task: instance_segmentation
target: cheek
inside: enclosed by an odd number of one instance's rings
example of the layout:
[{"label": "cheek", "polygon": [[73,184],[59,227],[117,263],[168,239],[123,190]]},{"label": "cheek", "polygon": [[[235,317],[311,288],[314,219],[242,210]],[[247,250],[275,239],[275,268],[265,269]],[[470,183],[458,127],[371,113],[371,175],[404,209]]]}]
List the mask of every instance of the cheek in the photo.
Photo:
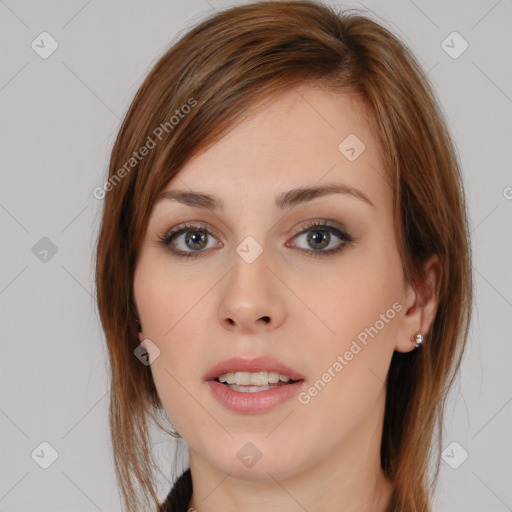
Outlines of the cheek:
[{"label": "cheek", "polygon": [[190,398],[195,395],[196,391],[190,388],[190,372],[194,365],[190,365],[184,360],[188,356],[181,351],[178,355],[166,345],[161,351],[160,356],[151,365],[151,371],[157,392],[165,411],[169,417],[176,430],[182,435],[189,430],[188,425],[196,423],[201,411],[197,410],[197,404]]},{"label": "cheek", "polygon": [[[311,398],[311,411],[330,409],[332,417],[340,422],[352,421],[356,422],[366,415],[382,392],[396,341],[396,335],[403,308],[401,302],[403,277],[400,257],[394,241],[388,238],[375,236],[365,238],[372,241],[349,253],[333,274],[331,280],[317,280],[325,283],[322,294],[315,293],[317,311],[329,330],[321,325],[322,338],[319,343],[305,345],[305,350],[310,350],[314,364],[314,378],[310,384],[319,383],[312,391],[314,396],[304,395],[304,402]],[[312,340],[314,333],[310,326],[308,331]],[[347,412],[352,415],[350,421],[346,418]]]},{"label": "cheek", "polygon": [[[325,326],[325,339],[329,339],[329,330],[334,343],[340,348],[348,344],[362,332],[376,323],[381,335],[390,335],[398,323],[397,306],[392,306],[402,298],[403,278],[400,256],[392,238],[373,233],[368,235],[356,246],[342,257],[338,265],[333,265],[327,270],[315,273],[302,282],[300,294],[307,299],[307,303],[321,318]],[[382,326],[381,315],[384,315],[385,327]]]},{"label": "cheek", "polygon": [[[186,375],[187,368],[192,369],[195,363],[194,354],[198,344],[193,342],[196,334],[191,327],[191,319],[199,309],[193,307],[198,301],[198,293],[186,292],[192,288],[181,275],[176,275],[171,279],[160,270],[158,262],[154,258],[149,265],[147,260],[141,259],[134,276],[134,295],[143,330],[143,336],[150,339],[160,350],[160,356],[151,366],[154,373],[158,375],[159,380],[168,381],[168,386],[177,385],[172,377],[175,376],[181,379]],[[176,361],[180,362],[179,366]]]},{"label": "cheek", "polygon": [[162,280],[157,266],[152,264],[147,256],[143,253],[138,262],[135,270],[133,289],[135,304],[141,320],[143,330],[146,337],[152,337],[162,331],[165,317],[166,319],[165,311],[168,304],[165,298],[166,287],[165,280]]},{"label": "cheek", "polygon": [[198,364],[202,357],[200,344],[196,342],[200,339],[200,327],[208,320],[199,316],[203,314],[206,302],[198,308],[201,297],[205,295],[205,291],[190,285],[194,281],[182,274],[174,273],[171,280],[167,264],[158,258],[142,255],[138,263],[134,277],[134,295],[137,308],[142,325],[144,338],[149,338],[158,348],[159,354],[150,367],[155,386],[163,406],[177,430],[181,433],[187,431],[187,425],[201,415],[201,410],[190,397],[197,394],[196,384],[201,383],[202,371]]},{"label": "cheek", "polygon": [[366,417],[375,413],[378,400],[384,399],[386,378],[394,348],[397,327],[403,307],[400,303],[402,274],[399,256],[390,246],[385,249],[381,246],[378,251],[362,251],[349,262],[345,262],[350,272],[340,270],[328,286],[321,311],[323,319],[333,333],[325,329],[321,341],[304,347],[310,352],[314,367],[312,378],[302,397],[301,423],[313,430],[318,427],[316,418],[325,416],[325,411],[329,411],[330,422],[322,427],[325,437],[347,435],[358,429]]},{"label": "cheek", "polygon": [[164,338],[171,335],[179,323],[191,310],[197,302],[201,294],[201,290],[191,285],[191,280],[181,272],[169,272],[169,264],[167,256],[143,254],[138,262],[134,276],[134,293],[135,301],[144,332],[147,337]]}]

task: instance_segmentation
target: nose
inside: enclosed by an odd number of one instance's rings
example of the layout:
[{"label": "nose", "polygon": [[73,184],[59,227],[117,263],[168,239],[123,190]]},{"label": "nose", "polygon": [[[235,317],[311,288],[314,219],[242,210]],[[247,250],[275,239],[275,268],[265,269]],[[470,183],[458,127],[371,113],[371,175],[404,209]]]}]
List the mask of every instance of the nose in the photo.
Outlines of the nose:
[{"label": "nose", "polygon": [[255,334],[263,330],[267,331],[276,329],[283,323],[286,315],[284,299],[286,288],[280,279],[276,276],[277,272],[268,266],[265,250],[250,264],[236,253],[233,258],[233,267],[222,284],[218,308],[218,318],[224,329],[241,334]]}]

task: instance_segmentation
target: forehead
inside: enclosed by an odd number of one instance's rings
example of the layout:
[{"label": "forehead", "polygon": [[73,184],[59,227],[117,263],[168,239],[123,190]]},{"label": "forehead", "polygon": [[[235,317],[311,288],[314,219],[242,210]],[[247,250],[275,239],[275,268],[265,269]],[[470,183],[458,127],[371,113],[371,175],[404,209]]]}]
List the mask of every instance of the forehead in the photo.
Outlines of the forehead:
[{"label": "forehead", "polygon": [[258,108],[247,118],[237,125],[215,144],[192,158],[168,183],[164,190],[190,190],[208,193],[225,199],[224,203],[240,206],[252,201],[263,201],[268,202],[284,190],[327,183],[336,183],[365,190],[365,194],[374,198],[376,203],[387,193],[381,189],[388,187],[386,180],[382,156],[376,135],[372,131],[371,125],[372,121],[361,99],[352,94],[336,92],[310,85],[304,85],[289,90]]}]

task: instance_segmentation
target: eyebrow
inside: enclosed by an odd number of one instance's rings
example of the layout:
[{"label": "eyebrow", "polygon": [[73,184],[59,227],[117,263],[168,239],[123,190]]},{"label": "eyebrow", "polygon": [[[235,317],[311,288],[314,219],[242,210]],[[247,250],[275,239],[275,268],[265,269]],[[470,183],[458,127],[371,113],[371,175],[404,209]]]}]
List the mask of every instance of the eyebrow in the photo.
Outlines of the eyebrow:
[{"label": "eyebrow", "polygon": [[[326,185],[315,187],[303,187],[284,192],[276,197],[275,202],[276,207],[282,210],[307,202],[320,197],[332,194],[349,194],[375,208],[374,203],[361,191],[353,187],[341,184],[324,184]],[[206,209],[214,211],[219,210],[224,210],[224,201],[219,197],[215,195],[192,191],[170,190],[172,191],[163,191],[158,197],[157,202],[164,199],[171,200],[193,207]]]}]

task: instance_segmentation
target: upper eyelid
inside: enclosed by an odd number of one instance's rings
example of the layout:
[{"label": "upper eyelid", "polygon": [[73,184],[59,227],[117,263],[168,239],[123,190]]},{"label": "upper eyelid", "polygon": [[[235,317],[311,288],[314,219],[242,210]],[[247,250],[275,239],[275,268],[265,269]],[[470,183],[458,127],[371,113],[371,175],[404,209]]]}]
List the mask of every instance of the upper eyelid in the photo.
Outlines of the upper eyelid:
[{"label": "upper eyelid", "polygon": [[314,219],[306,221],[302,223],[292,230],[292,234],[295,235],[299,234],[303,231],[317,226],[321,227],[332,228],[340,231],[346,233],[347,231],[343,225],[337,222],[326,219],[318,218],[319,219]]},{"label": "upper eyelid", "polygon": [[[323,226],[332,228],[348,234],[346,228],[341,223],[323,218],[315,218],[303,222],[291,230],[292,235],[295,236],[306,229],[318,226],[323,227]],[[220,236],[218,231],[207,223],[200,221],[186,221],[164,231],[163,236],[169,236],[173,233],[175,235],[183,231],[190,230],[199,230],[203,229],[207,231],[211,234],[216,234],[216,236]]]},{"label": "upper eyelid", "polygon": [[196,231],[204,230],[211,234],[218,236],[218,231],[206,223],[199,221],[188,221],[186,222],[177,224],[175,227],[171,228],[164,232],[164,236],[167,237],[174,235],[182,234],[184,232],[197,230]]}]

